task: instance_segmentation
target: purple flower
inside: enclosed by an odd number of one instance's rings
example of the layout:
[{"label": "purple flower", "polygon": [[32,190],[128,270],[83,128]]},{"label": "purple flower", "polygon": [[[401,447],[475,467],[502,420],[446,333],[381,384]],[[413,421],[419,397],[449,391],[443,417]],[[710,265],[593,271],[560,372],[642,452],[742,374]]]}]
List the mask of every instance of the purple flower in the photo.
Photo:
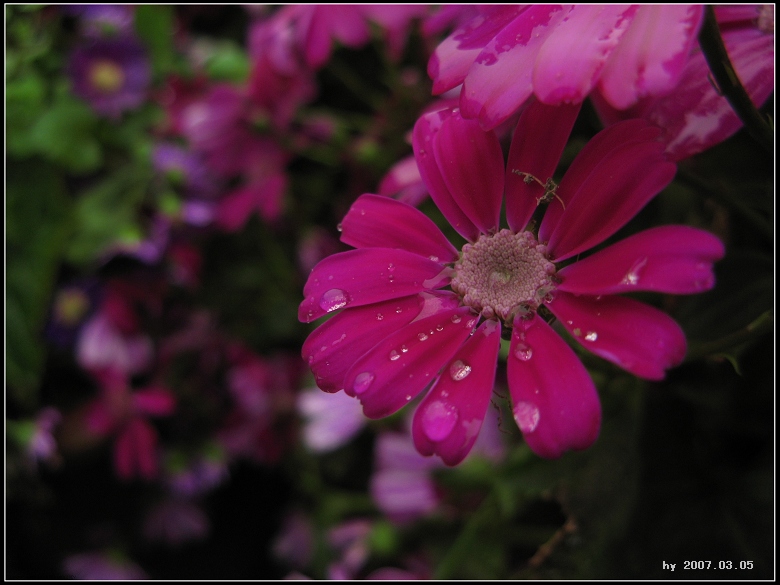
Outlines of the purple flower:
[{"label": "purple flower", "polygon": [[[691,156],[725,140],[742,127],[742,123],[725,97],[720,94],[710,79],[709,67],[701,51],[695,46],[682,73],[680,83],[668,94],[644,98],[628,110],[615,109],[598,91],[591,96],[601,119],[607,124],[630,118],[642,117],[663,129],[662,139],[667,143],[667,152],[675,161]],[[755,104],[762,105],[774,90],[774,6],[742,5],[738,6],[715,6],[714,10],[729,57],[743,85]]]},{"label": "purple flower", "polygon": [[71,54],[67,69],[75,94],[89,103],[96,112],[102,115],[117,119],[126,111],[137,108],[145,101],[151,78],[151,71],[144,47],[137,41],[130,37],[93,40],[76,47]]},{"label": "purple flower", "polygon": [[439,45],[429,63],[428,71],[434,82],[434,93],[439,94],[462,84],[460,107],[464,118],[478,118],[484,129],[492,129],[508,118],[533,95],[546,104],[579,103],[595,88],[616,109],[627,109],[643,97],[665,95],[678,84],[704,15],[701,5],[500,5],[480,7],[480,15],[460,27]]},{"label": "purple flower", "polygon": [[134,7],[127,5],[74,5],[62,7],[64,11],[75,16],[79,17],[80,30],[83,35],[92,38],[125,36],[133,34],[134,14]]},{"label": "purple flower", "polygon": [[95,279],[81,279],[63,286],[55,294],[45,332],[47,338],[60,347],[66,347],[72,345],[76,340],[83,326],[94,312],[101,298],[101,287]]},{"label": "purple flower", "polygon": [[78,580],[145,580],[149,578],[144,571],[134,563],[116,554],[99,552],[71,555],[64,560],[63,569],[65,573]]},{"label": "purple flower", "polygon": [[[506,164],[496,134],[482,131],[477,121],[463,119],[456,109],[427,114],[414,127],[414,150],[423,180],[442,214],[468,242],[458,251],[429,218],[415,208],[389,198],[368,194],[357,199],[341,224],[341,241],[356,248],[322,260],[309,275],[298,317],[306,323],[344,308],[308,336],[302,351],[321,389],[358,397],[368,418],[388,417],[429,386],[430,390],[415,412],[413,431],[416,448],[425,455],[438,454],[449,466],[459,463],[471,449],[482,426],[493,386],[502,331],[511,339],[507,368],[515,419],[530,447],[541,456],[553,458],[570,449],[586,449],[598,436],[601,414],[596,388],[576,354],[543,318],[549,311],[583,348],[639,376],[654,380],[682,361],[687,347],[682,330],[667,314],[618,293],[644,291],[684,294],[705,291],[714,285],[712,263],[724,254],[722,243],[711,234],[685,226],[664,226],[641,232],[580,260],[572,260],[612,236],[673,178],[676,166],[665,159],[658,129],[641,120],[624,121],[601,132],[584,147],[557,186],[549,183],[580,107],[556,107],[533,102],[519,119]],[[537,233],[529,230],[531,217],[542,200],[549,203]],[[505,192],[507,229],[501,229],[499,221]]]},{"label": "purple flower", "polygon": [[151,541],[163,541],[169,544],[176,546],[195,540],[206,538],[210,528],[208,517],[198,505],[186,499],[172,497],[161,502],[150,510],[145,519],[143,528],[144,536]]}]

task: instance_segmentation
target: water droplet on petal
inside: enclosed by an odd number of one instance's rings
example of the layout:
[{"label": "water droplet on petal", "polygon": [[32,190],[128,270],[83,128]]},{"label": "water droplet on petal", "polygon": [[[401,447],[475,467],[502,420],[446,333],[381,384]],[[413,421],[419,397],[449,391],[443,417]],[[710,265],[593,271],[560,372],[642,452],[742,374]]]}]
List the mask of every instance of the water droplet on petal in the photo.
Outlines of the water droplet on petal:
[{"label": "water droplet on petal", "polygon": [[340,289],[330,289],[323,294],[319,302],[320,308],[328,313],[337,310],[347,305],[351,299],[348,293]]},{"label": "water droplet on petal", "polygon": [[598,335],[597,332],[592,331],[588,331],[585,336],[585,340],[592,342],[596,341],[598,339]]},{"label": "water droplet on petal", "polygon": [[402,311],[401,307],[397,307],[396,309],[396,313],[398,314],[402,313]]},{"label": "water droplet on petal", "polygon": [[401,352],[403,353],[407,353],[409,350],[407,346],[403,345],[401,347]]},{"label": "water droplet on petal", "polygon": [[444,328],[444,326],[440,324],[436,326],[436,331],[442,331]]},{"label": "water droplet on petal", "polygon": [[400,354],[395,350],[391,350],[389,354],[389,358],[391,361],[395,361],[399,359],[400,358]]},{"label": "water droplet on petal", "polygon": [[429,256],[429,259],[434,262],[438,262],[439,261],[439,257],[434,255],[430,255],[432,256]]},{"label": "water droplet on petal", "polygon": [[635,262],[631,267],[622,280],[621,284],[632,285],[637,285],[639,281],[642,271],[646,265],[648,261],[648,257],[643,257]]},{"label": "water droplet on petal", "polygon": [[406,394],[405,399],[407,402],[411,400],[412,398],[412,396],[411,395],[407,395]]},{"label": "water droplet on petal", "polygon": [[376,318],[379,321],[383,320],[383,315],[381,313],[377,313]]},{"label": "water droplet on petal", "polygon": [[353,385],[353,389],[356,394],[361,394],[367,390],[375,378],[374,374],[367,372],[362,372],[356,376]]},{"label": "water droplet on petal", "polygon": [[530,346],[523,342],[519,342],[516,346],[514,356],[521,361],[529,361],[533,354],[533,350]]},{"label": "water droplet on petal", "polygon": [[395,269],[395,267],[393,263],[390,263],[388,266],[388,270],[389,272],[393,272]]},{"label": "water droplet on petal", "polygon": [[428,339],[428,335],[426,333],[422,332],[418,334],[418,338],[420,341],[424,341]]},{"label": "water droplet on petal", "polygon": [[422,423],[423,431],[430,441],[438,442],[449,436],[458,420],[458,410],[456,406],[445,400],[435,400],[427,405],[422,416]]},{"label": "water droplet on petal", "polygon": [[455,381],[460,381],[464,379],[471,373],[472,369],[470,365],[461,360],[455,360],[450,366],[449,371],[451,378]]},{"label": "water droplet on petal", "polygon": [[462,319],[460,315],[456,314],[454,314],[453,316],[452,314],[451,321],[454,323],[460,323]]},{"label": "water droplet on petal", "polygon": [[514,417],[521,431],[525,433],[531,433],[537,428],[540,416],[540,411],[534,404],[527,402],[518,402],[515,406],[513,410]]},{"label": "water droplet on petal", "polygon": [[343,231],[343,227],[342,223],[338,223],[337,226],[337,230],[338,232],[342,232]]}]

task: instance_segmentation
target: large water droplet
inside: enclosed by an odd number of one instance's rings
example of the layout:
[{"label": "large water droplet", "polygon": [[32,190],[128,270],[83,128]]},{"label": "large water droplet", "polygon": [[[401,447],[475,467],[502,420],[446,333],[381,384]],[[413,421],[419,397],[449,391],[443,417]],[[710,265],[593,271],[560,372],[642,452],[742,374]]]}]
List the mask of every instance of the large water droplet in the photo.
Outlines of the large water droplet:
[{"label": "large water droplet", "polygon": [[428,339],[428,335],[426,333],[422,332],[417,336],[420,341],[424,341]]},{"label": "large water droplet", "polygon": [[455,381],[460,381],[464,379],[471,373],[472,369],[470,365],[461,360],[455,360],[450,366],[449,371],[451,378]]},{"label": "large water droplet", "polygon": [[353,385],[353,389],[356,394],[361,394],[365,392],[369,387],[375,378],[374,374],[367,372],[362,372],[356,376]]},{"label": "large water droplet", "polygon": [[337,310],[347,305],[351,299],[348,293],[340,289],[330,289],[323,294],[319,302],[320,308],[328,313]]},{"label": "large water droplet", "polygon": [[597,332],[593,331],[588,331],[585,336],[585,340],[588,341],[593,342],[597,340],[598,336]]},{"label": "large water droplet", "polygon": [[533,350],[530,346],[523,342],[518,342],[516,346],[514,355],[518,360],[523,361],[529,361],[533,354]]},{"label": "large water droplet", "polygon": [[458,410],[456,406],[445,400],[433,400],[426,408],[422,416],[422,424],[423,430],[428,439],[435,442],[445,439],[452,431],[458,419]]},{"label": "large water droplet", "polygon": [[537,428],[540,417],[540,411],[534,404],[527,402],[518,402],[515,406],[513,410],[514,417],[517,424],[521,431],[525,433],[531,433]]},{"label": "large water droplet", "polygon": [[400,358],[400,354],[395,350],[391,350],[389,354],[389,358],[391,361],[395,361],[399,359]]}]

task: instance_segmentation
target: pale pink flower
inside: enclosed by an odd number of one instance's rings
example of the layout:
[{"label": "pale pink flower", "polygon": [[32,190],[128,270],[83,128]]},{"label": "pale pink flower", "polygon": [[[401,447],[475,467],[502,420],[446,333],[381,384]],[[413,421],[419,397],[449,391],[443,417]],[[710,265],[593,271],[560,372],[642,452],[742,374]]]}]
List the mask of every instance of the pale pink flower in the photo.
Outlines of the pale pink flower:
[{"label": "pale pink flower", "polygon": [[[667,314],[618,293],[644,291],[684,294],[705,291],[714,285],[712,263],[723,255],[723,244],[711,234],[686,226],[664,226],[641,232],[580,260],[569,262],[613,235],[673,178],[676,167],[664,157],[658,129],[641,120],[626,121],[602,131],[583,148],[556,189],[536,184],[552,177],[580,107],[556,107],[534,102],[524,111],[514,134],[507,164],[495,133],[481,131],[478,121],[464,120],[456,109],[423,115],[414,128],[414,149],[420,171],[432,198],[451,225],[469,242],[458,251],[428,217],[413,207],[389,198],[368,194],[357,199],[341,224],[341,241],[356,248],[324,259],[309,275],[298,317],[306,323],[342,309],[307,338],[302,351],[321,389],[331,392],[342,390],[360,400],[368,418],[381,418],[396,412],[429,386],[430,390],[415,412],[413,427],[414,444],[423,455],[438,454],[448,465],[458,464],[473,446],[485,416],[493,387],[502,330],[511,341],[508,362],[508,377],[515,418],[531,449],[544,457],[557,457],[567,450],[588,448],[598,436],[601,414],[596,388],[576,354],[544,318],[548,310],[582,347],[643,378],[659,379],[685,356],[686,344],[682,330]],[[550,202],[537,232],[528,230],[532,216],[543,199]],[[505,193],[507,230],[499,222]]]},{"label": "pale pink flower", "polygon": [[[691,156],[725,140],[741,128],[743,124],[725,97],[719,93],[711,78],[709,67],[700,49],[695,46],[683,71],[679,83],[670,93],[640,99],[636,105],[624,110],[616,109],[597,91],[591,97],[602,120],[608,125],[624,119],[642,117],[663,129],[662,139],[667,143],[667,152],[675,161]],[[774,7],[770,5],[741,5],[737,6],[715,6],[714,10],[727,52],[741,83],[757,107],[764,103],[774,90]]]},{"label": "pale pink flower", "polygon": [[511,116],[533,95],[546,104],[579,103],[596,89],[613,108],[624,109],[634,105],[641,98],[668,94],[679,83],[702,20],[703,6],[697,5],[496,5],[479,7],[479,15],[456,29],[436,50],[429,63],[428,72],[434,82],[434,93],[439,94],[462,84],[460,106],[463,118],[477,118],[484,129],[492,129]]}]

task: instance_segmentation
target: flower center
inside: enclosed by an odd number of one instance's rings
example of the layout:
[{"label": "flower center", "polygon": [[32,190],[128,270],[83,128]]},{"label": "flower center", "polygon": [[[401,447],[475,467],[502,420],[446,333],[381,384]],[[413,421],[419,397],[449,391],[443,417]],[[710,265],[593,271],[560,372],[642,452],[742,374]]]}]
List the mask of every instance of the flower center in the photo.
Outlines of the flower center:
[{"label": "flower center", "polygon": [[119,90],[123,85],[125,76],[121,67],[111,60],[103,60],[95,61],[90,68],[89,78],[92,86],[97,90],[104,93],[113,93]]},{"label": "flower center", "polygon": [[546,258],[546,246],[538,243],[533,235],[527,231],[516,233],[505,228],[494,235],[481,235],[474,244],[466,244],[462,249],[460,258],[455,265],[455,273],[451,285],[454,291],[461,295],[463,303],[473,308],[487,318],[498,317],[505,321],[510,321],[519,309],[536,309],[556,286],[553,278],[556,266]]}]

